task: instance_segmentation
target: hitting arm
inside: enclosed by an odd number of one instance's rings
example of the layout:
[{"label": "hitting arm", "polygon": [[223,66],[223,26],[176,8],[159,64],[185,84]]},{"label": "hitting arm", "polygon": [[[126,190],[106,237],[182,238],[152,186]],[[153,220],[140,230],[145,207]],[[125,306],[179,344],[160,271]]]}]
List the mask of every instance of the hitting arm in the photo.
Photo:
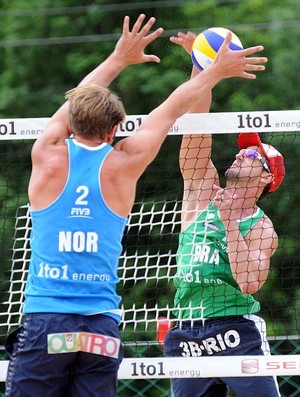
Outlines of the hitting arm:
[{"label": "hitting arm", "polygon": [[122,140],[115,145],[115,149],[125,151],[131,158],[129,162],[132,177],[138,178],[142,173],[146,167],[156,156],[168,132],[177,119],[192,109],[192,104],[198,104],[210,95],[213,88],[217,83],[223,79],[233,77],[240,77],[252,79],[257,76],[247,71],[261,71],[265,69],[264,65],[260,65],[268,60],[264,57],[247,57],[263,50],[263,46],[258,46],[239,51],[233,51],[229,49],[229,44],[231,40],[231,35],[229,34],[221,47],[215,60],[211,66],[192,79],[178,87],[160,106],[150,113],[139,129],[139,133]]},{"label": "hitting arm", "polygon": [[[185,191],[187,191],[194,188],[193,184],[199,185],[196,181],[203,177],[209,160],[211,155],[211,136],[208,134],[187,134],[183,135],[179,158],[180,167],[183,177],[185,185]],[[196,37],[194,33],[190,32],[186,33],[179,32],[177,36],[172,36],[169,40],[173,43],[179,45],[184,48],[186,52],[190,55],[192,50],[192,45]],[[209,91],[202,101],[198,101],[194,105],[190,107],[189,113],[208,113],[210,110],[212,99],[212,91]],[[192,79],[201,73],[193,66],[191,76]]]},{"label": "hitting arm", "polygon": [[[185,134],[182,138],[181,146],[179,156],[179,164],[183,179],[184,185],[181,219],[182,231],[186,228],[190,222],[192,222],[197,214],[206,206],[212,195],[212,188],[214,183],[218,182],[218,177],[217,172],[211,160],[212,135],[208,134]],[[180,45],[190,55],[192,50],[192,46],[196,36],[193,32],[184,33],[179,32],[177,36],[170,37],[170,41],[175,44]],[[212,90],[207,95],[207,96],[190,108],[189,113],[209,113],[212,100]],[[194,66],[191,74],[191,78],[195,77],[200,73]]]}]

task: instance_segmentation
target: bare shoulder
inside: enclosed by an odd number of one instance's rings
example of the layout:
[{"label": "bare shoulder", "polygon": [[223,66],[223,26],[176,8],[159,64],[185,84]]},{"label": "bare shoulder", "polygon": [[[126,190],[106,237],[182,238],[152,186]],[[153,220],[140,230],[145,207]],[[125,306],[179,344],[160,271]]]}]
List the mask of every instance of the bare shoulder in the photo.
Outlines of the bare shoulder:
[{"label": "bare shoulder", "polygon": [[269,217],[265,214],[264,214],[261,220],[261,225],[262,231],[267,237],[268,235],[274,238],[278,238],[276,231],[275,231],[273,223]]},{"label": "bare shoulder", "polygon": [[273,223],[269,217],[265,214],[261,217],[261,218],[255,225],[251,230],[255,231],[259,233],[265,233],[271,235],[277,235],[275,231]]},{"label": "bare shoulder", "polygon": [[60,123],[51,123],[45,130],[41,136],[36,140],[32,148],[31,154],[32,164],[32,171],[29,185],[29,189],[33,201],[37,207],[42,207],[45,201],[44,199],[40,200],[39,198],[47,195],[56,198],[60,192],[65,182],[68,171],[68,148],[65,139],[58,139],[59,130],[61,127]]},{"label": "bare shoulder", "polygon": [[267,228],[268,227],[274,227],[273,224],[272,220],[265,214],[264,214],[262,218],[263,224],[263,226]]},{"label": "bare shoulder", "polygon": [[130,165],[128,160],[132,158],[125,152],[116,150],[111,150],[102,165],[100,178],[101,182],[103,196],[107,204],[114,212],[123,217],[127,217],[133,206],[135,197],[136,187],[138,176],[134,164]]},{"label": "bare shoulder", "polygon": [[129,137],[121,140],[114,145],[114,150],[110,154],[110,160],[115,167],[117,167],[119,175],[124,175],[128,177],[137,180],[141,175],[152,160],[149,156],[146,143],[142,144],[142,141],[139,139],[131,139],[134,137]]},{"label": "bare shoulder", "polygon": [[271,250],[271,256],[275,252],[278,246],[278,236],[274,228],[273,222],[271,220],[265,213],[260,220],[250,231],[247,236],[252,245],[256,245],[258,249],[265,250]]},{"label": "bare shoulder", "polygon": [[270,239],[271,239],[272,243],[271,247],[272,247],[274,253],[278,246],[278,236],[274,228],[273,222],[271,220],[268,216],[264,215],[263,220],[263,238]]},{"label": "bare shoulder", "polygon": [[69,132],[65,130],[64,126],[58,122],[52,122],[47,126],[42,134],[35,142],[32,148],[33,154],[39,154],[39,150],[51,150],[57,146],[66,146],[65,141],[66,138],[69,137]]}]

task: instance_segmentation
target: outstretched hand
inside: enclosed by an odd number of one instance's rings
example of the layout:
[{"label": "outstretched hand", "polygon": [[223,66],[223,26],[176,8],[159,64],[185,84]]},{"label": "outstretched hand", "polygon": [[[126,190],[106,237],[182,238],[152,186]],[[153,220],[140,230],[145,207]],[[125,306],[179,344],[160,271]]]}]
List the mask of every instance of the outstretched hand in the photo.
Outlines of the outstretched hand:
[{"label": "outstretched hand", "polygon": [[255,79],[256,75],[248,72],[255,72],[264,71],[266,66],[262,65],[269,60],[265,57],[248,57],[251,55],[264,50],[264,47],[260,45],[252,47],[247,48],[242,50],[231,50],[229,47],[231,40],[232,33],[228,33],[221,47],[220,48],[214,61],[210,67],[214,67],[222,76],[222,78],[239,77],[249,79]]},{"label": "outstretched hand", "polygon": [[145,48],[158,37],[163,33],[163,28],[158,28],[153,33],[149,33],[156,20],[153,16],[143,25],[145,18],[145,14],[140,14],[133,26],[131,31],[129,26],[130,20],[129,16],[125,16],[123,26],[122,34],[115,47],[114,54],[127,65],[129,65],[147,62],[160,62],[160,58],[153,54],[149,55],[145,54]]},{"label": "outstretched hand", "polygon": [[170,41],[175,44],[182,46],[188,54],[191,54],[192,50],[192,46],[196,36],[194,33],[189,31],[189,32],[186,33],[178,32],[177,36],[172,36],[170,37]]},{"label": "outstretched hand", "polygon": [[[265,69],[264,63],[267,63],[268,59],[265,57],[251,57],[249,56],[264,50],[262,45],[247,48],[242,50],[231,50],[229,46],[233,34],[228,33],[222,45],[219,50],[215,59],[212,65],[215,65],[216,69],[220,74],[220,78],[240,77],[248,79],[255,79],[256,75],[248,72],[255,72],[264,71]],[[171,36],[170,41],[175,44],[180,45],[190,55],[192,51],[192,46],[196,36],[194,33],[190,32],[185,33],[181,32],[178,32],[177,36]]]}]

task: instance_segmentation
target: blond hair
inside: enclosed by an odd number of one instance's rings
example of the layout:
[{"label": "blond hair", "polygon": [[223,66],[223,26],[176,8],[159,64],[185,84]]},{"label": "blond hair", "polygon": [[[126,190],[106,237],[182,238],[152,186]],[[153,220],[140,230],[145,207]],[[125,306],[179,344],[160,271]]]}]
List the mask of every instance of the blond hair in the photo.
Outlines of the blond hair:
[{"label": "blond hair", "polygon": [[104,139],[114,126],[124,121],[126,115],[124,107],[120,99],[117,95],[107,88],[95,85],[82,85],[70,90],[66,92],[65,97],[69,102],[69,122],[73,135],[80,135],[84,137],[96,137],[100,139]]}]

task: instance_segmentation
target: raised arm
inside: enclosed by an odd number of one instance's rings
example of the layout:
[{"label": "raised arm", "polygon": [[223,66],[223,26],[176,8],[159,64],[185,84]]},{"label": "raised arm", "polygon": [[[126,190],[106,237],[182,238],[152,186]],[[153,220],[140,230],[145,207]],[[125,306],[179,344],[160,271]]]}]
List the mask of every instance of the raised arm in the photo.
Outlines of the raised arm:
[{"label": "raised arm", "polygon": [[[156,20],[154,16],[144,23],[145,19],[145,15],[141,14],[133,25],[132,30],[130,30],[130,20],[128,16],[125,16],[123,24],[122,34],[116,45],[114,50],[111,55],[85,77],[80,83],[80,85],[89,84],[94,84],[107,87],[118,75],[123,69],[130,65],[147,62],[160,62],[160,60],[156,55],[145,55],[145,48],[152,42],[162,33],[163,29],[158,27],[154,32],[149,33]],[[38,155],[43,145],[54,144],[63,144],[64,141],[71,133],[68,123],[68,114],[69,104],[67,100],[56,112],[51,118],[43,134],[39,137],[34,146]]]},{"label": "raised arm", "polygon": [[[193,221],[195,217],[207,204],[211,200],[214,184],[219,182],[217,172],[211,160],[212,135],[208,134],[183,134],[179,155],[179,164],[183,179],[184,186],[181,219],[183,231],[187,227],[189,223]],[[192,49],[192,45],[196,37],[194,33],[190,32],[186,33],[179,32],[177,36],[171,36],[170,41],[175,44],[180,45],[190,56]],[[198,102],[190,108],[189,113],[209,113],[212,100],[212,91],[210,91],[203,100]],[[200,72],[193,66],[191,74],[191,78],[196,77]]]},{"label": "raised arm", "polygon": [[231,40],[231,35],[229,34],[221,47],[215,60],[211,66],[192,79],[178,87],[160,106],[151,112],[142,124],[137,134],[124,139],[120,141],[115,145],[115,149],[125,152],[131,156],[131,162],[130,173],[136,178],[140,176],[146,167],[156,156],[168,132],[177,119],[192,109],[192,104],[198,104],[211,94],[211,91],[216,84],[225,78],[238,77],[253,79],[257,76],[249,72],[261,71],[265,69],[263,63],[267,62],[267,58],[263,57],[247,57],[263,50],[263,46],[257,46],[238,51],[233,51],[229,49],[229,44]]}]

